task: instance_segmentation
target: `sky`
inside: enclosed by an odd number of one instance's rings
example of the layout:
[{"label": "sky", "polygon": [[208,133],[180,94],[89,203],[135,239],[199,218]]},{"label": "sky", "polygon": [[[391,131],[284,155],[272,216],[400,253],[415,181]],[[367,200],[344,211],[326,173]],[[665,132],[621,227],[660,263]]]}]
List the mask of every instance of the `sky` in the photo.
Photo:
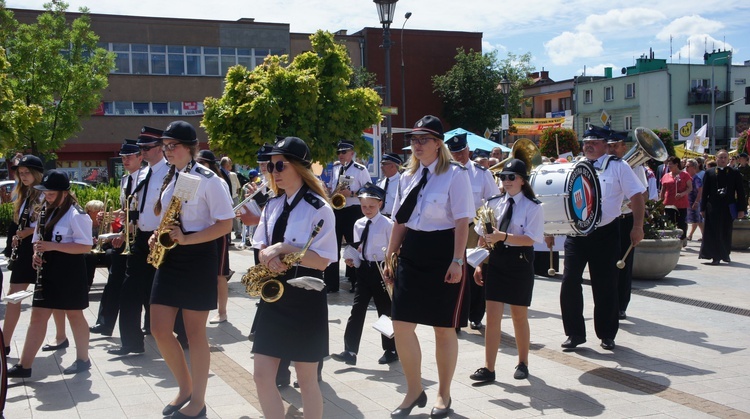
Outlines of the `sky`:
[{"label": "sky", "polygon": [[[398,0],[392,28],[413,29],[483,32],[483,53],[496,50],[501,60],[510,52],[517,55],[532,53],[531,65],[537,70],[548,70],[551,80],[566,80],[578,75],[604,75],[604,67],[613,67],[615,76],[620,75],[620,68],[634,65],[636,59],[653,49],[655,57],[674,63],[701,63],[704,51],[733,49],[733,63],[739,65],[750,59],[750,3],[746,0],[641,0],[608,2],[587,0],[544,0],[528,1],[470,0]],[[346,28],[350,34],[363,28],[380,26],[376,6],[372,0],[145,0],[67,0],[71,12],[87,6],[92,13],[225,20],[252,18],[259,22],[288,23],[292,33],[311,33],[321,28],[333,32]],[[32,0],[5,0],[9,8],[41,9],[44,1]],[[407,11],[413,13],[408,21],[403,17]]]}]

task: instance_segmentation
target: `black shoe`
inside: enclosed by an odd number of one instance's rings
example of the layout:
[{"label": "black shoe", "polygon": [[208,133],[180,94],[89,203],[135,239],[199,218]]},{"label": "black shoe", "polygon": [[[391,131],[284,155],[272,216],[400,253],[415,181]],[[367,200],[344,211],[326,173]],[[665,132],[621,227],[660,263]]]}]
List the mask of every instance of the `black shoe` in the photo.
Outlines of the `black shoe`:
[{"label": "black shoe", "polygon": [[485,327],[484,326],[481,321],[479,322],[470,322],[470,328],[473,330],[480,330]]},{"label": "black shoe", "polygon": [[104,336],[112,336],[113,330],[105,327],[103,324],[97,324],[94,326],[89,328],[90,332],[96,334],[100,334]]},{"label": "black shoe", "polygon": [[399,360],[398,354],[395,350],[391,351],[392,350],[386,350],[382,356],[378,359],[378,363],[382,365],[385,364],[389,364],[398,360]]},{"label": "black shoe", "polygon": [[282,378],[278,378],[277,376],[276,381],[276,386],[279,388],[285,388],[289,386],[290,384],[290,377]]},{"label": "black shoe", "polygon": [[145,327],[143,328],[142,329],[142,333],[145,335],[151,335],[151,332],[149,327]]},{"label": "black shoe", "polygon": [[713,259],[711,263],[710,261],[710,265],[718,265],[720,264],[720,260],[718,259]]},{"label": "black shoe", "polygon": [[561,344],[561,347],[567,349],[573,349],[582,344],[586,342],[586,341],[585,337],[574,336],[570,336],[566,341]]},{"label": "black shoe", "polygon": [[349,289],[349,293],[354,293],[356,289],[357,288],[353,286]]},{"label": "black shoe", "polygon": [[618,316],[620,320],[624,320],[627,319],[626,311],[622,310],[620,310]]},{"label": "black shoe", "polygon": [[24,368],[19,364],[15,364],[14,366],[7,370],[7,377],[12,378],[27,378],[31,377],[32,369],[30,368]]},{"label": "black shoe", "polygon": [[6,346],[5,345],[4,350],[6,357],[10,354],[11,348],[10,346]]},{"label": "black shoe", "polygon": [[178,405],[167,404],[162,411],[162,415],[165,416],[169,416],[178,411],[188,402],[190,401],[191,397],[192,396],[188,396],[185,400],[177,404]]},{"label": "black shoe", "polygon": [[470,375],[470,379],[480,382],[490,382],[495,381],[496,377],[495,372],[491,371],[485,367],[477,369],[474,373]]},{"label": "black shoe", "polygon": [[447,418],[451,411],[450,407],[452,402],[452,398],[450,399],[449,399],[448,403],[445,408],[441,408],[433,407],[430,414],[430,418]]},{"label": "black shoe", "polygon": [[339,354],[332,354],[331,357],[335,360],[337,361],[346,363],[348,365],[356,365],[357,359],[357,355],[349,352],[348,351],[344,351]]},{"label": "black shoe", "polygon": [[525,379],[529,376],[528,367],[522,362],[520,362],[517,366],[514,375],[514,379],[521,380],[521,379]]},{"label": "black shoe", "polygon": [[52,345],[46,344],[42,347],[41,351],[55,351],[60,349],[64,349],[69,347],[69,340],[66,338],[63,342],[57,345]]},{"label": "black shoe", "polygon": [[722,258],[722,262],[723,261],[727,263],[730,263],[731,261],[730,257],[726,257],[728,258]]},{"label": "black shoe", "polygon": [[173,418],[184,419],[197,418],[201,418],[206,416],[207,409],[205,405],[202,409],[197,415],[193,416],[189,416],[182,413],[178,411],[176,411],[169,417]]},{"label": "black shoe", "polygon": [[615,347],[615,343],[614,339],[602,339],[600,347],[601,346],[603,349],[608,350],[613,350]]},{"label": "black shoe", "polygon": [[71,366],[63,370],[63,374],[76,374],[82,372],[87,371],[91,368],[91,364],[90,360],[84,361],[80,360],[76,360]]},{"label": "black shoe", "polygon": [[135,347],[122,346],[120,347],[107,350],[107,353],[112,355],[121,356],[127,355],[131,353],[136,354],[141,354],[145,352],[144,347],[139,347],[137,348]]},{"label": "black shoe", "polygon": [[406,417],[410,414],[412,409],[416,406],[423,408],[427,402],[427,398],[426,394],[423,390],[416,400],[407,407],[403,408],[398,408],[391,412],[391,418],[399,418]]}]

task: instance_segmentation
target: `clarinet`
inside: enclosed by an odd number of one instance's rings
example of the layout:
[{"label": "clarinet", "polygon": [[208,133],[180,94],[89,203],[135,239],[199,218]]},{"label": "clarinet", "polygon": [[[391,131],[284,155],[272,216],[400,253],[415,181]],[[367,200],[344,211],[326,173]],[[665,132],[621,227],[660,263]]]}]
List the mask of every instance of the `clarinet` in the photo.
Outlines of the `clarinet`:
[{"label": "clarinet", "polygon": [[[35,255],[39,257],[40,263],[36,267],[36,278],[33,301],[43,301],[44,299],[42,294],[43,290],[42,281],[43,262],[44,264],[43,256],[43,252],[36,252]],[[47,203],[45,202],[41,209],[39,214],[37,228],[39,241],[44,240],[45,229],[46,225],[46,211]]]}]

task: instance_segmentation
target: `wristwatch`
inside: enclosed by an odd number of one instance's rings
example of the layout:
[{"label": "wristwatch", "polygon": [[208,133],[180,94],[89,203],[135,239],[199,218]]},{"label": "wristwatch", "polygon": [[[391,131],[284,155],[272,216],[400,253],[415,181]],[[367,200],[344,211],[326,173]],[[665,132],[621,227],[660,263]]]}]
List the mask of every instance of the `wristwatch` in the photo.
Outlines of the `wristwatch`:
[{"label": "wristwatch", "polygon": [[459,265],[459,267],[462,267],[464,263],[464,260],[461,258],[455,258],[451,260]]}]

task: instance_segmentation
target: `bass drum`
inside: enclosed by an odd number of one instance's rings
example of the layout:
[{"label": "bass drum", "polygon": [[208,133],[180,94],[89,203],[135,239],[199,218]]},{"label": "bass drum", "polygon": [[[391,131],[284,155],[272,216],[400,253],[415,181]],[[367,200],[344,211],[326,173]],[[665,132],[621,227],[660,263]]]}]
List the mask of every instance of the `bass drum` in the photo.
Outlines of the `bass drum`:
[{"label": "bass drum", "polygon": [[530,174],[529,182],[537,197],[542,203],[544,211],[544,233],[550,235],[587,235],[595,229],[601,218],[601,189],[596,170],[588,161],[580,161],[576,163],[546,164],[534,168]]}]

